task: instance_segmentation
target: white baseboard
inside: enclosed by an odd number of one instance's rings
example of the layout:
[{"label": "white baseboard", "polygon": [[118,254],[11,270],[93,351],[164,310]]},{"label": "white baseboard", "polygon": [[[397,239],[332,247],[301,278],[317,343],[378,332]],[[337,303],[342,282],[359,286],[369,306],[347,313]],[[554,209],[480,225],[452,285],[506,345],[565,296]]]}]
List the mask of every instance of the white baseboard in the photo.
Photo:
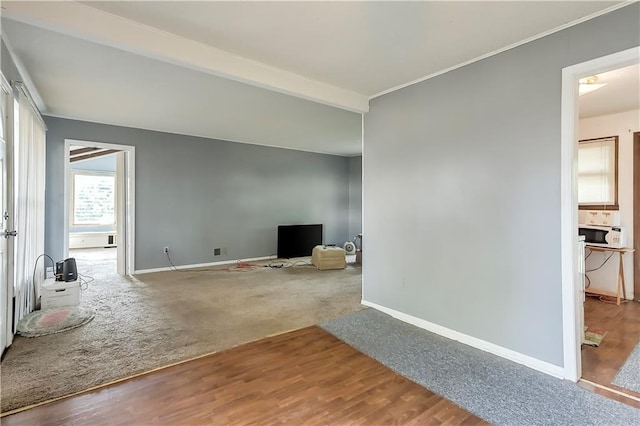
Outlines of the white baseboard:
[{"label": "white baseboard", "polygon": [[430,322],[377,304],[363,299],[361,303],[366,306],[373,308],[389,315],[397,319],[423,329],[470,346],[501,357],[533,369],[552,376],[563,379],[565,376],[564,368],[537,359],[503,347],[462,333]]},{"label": "white baseboard", "polygon": [[134,275],[150,273],[159,272],[172,271],[176,269],[180,270],[187,269],[201,268],[205,267],[218,266],[233,264],[240,262],[246,262],[268,260],[273,256],[264,256],[255,258],[232,260],[228,260],[216,262],[205,263],[184,265],[179,265],[174,268],[172,267],[166,267],[149,269],[137,270],[134,271]]}]

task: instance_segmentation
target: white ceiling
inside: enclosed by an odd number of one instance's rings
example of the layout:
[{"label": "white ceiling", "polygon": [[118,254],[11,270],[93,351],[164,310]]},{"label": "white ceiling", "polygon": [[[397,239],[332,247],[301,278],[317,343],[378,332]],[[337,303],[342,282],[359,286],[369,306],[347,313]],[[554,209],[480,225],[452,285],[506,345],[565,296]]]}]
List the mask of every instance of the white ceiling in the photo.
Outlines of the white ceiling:
[{"label": "white ceiling", "polygon": [[579,112],[580,118],[585,118],[633,110],[640,109],[640,65],[636,64],[597,75],[597,83],[606,83],[606,86],[592,92],[583,95],[579,97]]},{"label": "white ceiling", "polygon": [[46,112],[52,115],[89,121],[264,145],[343,155],[352,155],[361,152],[361,115],[355,113],[229,80],[61,34],[7,20],[3,26],[14,49],[23,62],[46,105]]},{"label": "white ceiling", "polygon": [[370,96],[494,51],[578,19],[609,6],[613,2],[455,2],[365,2],[156,2],[135,2],[93,1],[84,3],[93,7],[282,69]]},{"label": "white ceiling", "polygon": [[342,155],[354,155],[361,152],[361,112],[367,112],[370,97],[488,55],[620,6],[620,2],[571,1],[537,2],[197,2],[170,1],[154,2],[2,2],[2,30],[19,60],[23,63],[43,101],[45,114],[162,131]]}]

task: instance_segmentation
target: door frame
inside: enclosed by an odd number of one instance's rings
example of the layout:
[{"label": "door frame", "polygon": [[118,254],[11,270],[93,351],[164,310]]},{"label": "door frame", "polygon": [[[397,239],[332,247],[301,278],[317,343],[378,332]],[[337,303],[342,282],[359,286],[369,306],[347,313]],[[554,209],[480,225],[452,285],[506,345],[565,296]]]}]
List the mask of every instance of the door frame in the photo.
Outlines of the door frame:
[{"label": "door frame", "polygon": [[578,241],[577,165],[578,117],[578,79],[639,63],[640,59],[640,45],[626,50],[567,67],[562,70],[561,126],[561,266],[563,329],[564,378],[577,383],[582,373],[581,358],[582,328],[582,319],[584,312],[580,268]]},{"label": "door frame", "polygon": [[633,254],[634,264],[634,300],[635,300],[640,302],[640,193],[640,131],[633,133],[633,179],[632,183],[633,193],[633,224],[634,248],[635,250]]},{"label": "door frame", "polygon": [[[4,160],[6,171],[5,179],[6,191],[5,209],[9,217],[4,225],[5,229],[14,229],[14,222],[13,218],[14,212],[14,196],[13,186],[14,178],[13,174],[14,170],[13,164],[14,106],[15,99],[13,89],[11,85],[4,75],[0,71],[0,90],[6,91],[8,98],[8,105],[6,105],[6,127],[5,150]],[[13,340],[13,326],[14,312],[13,308],[14,288],[13,272],[14,264],[13,259],[15,238],[6,238],[5,254],[7,261],[1,269],[5,279],[3,291],[5,298],[1,311],[4,316],[1,323],[2,331],[4,340],[1,345],[0,350],[0,354],[4,355],[5,349],[11,345]],[[0,215],[5,214],[1,210]]]},{"label": "door frame", "polygon": [[72,145],[118,150],[122,152],[124,156],[118,174],[122,178],[123,184],[118,186],[124,188],[124,194],[119,191],[118,201],[123,201],[118,204],[117,218],[124,217],[124,221],[118,220],[117,233],[118,256],[123,252],[120,246],[124,247],[124,262],[119,262],[118,273],[126,275],[133,275],[135,268],[135,146],[70,139],[65,139],[64,158],[64,244],[63,254],[68,257],[69,251],[70,195],[71,195],[69,174],[70,170],[70,150]]}]

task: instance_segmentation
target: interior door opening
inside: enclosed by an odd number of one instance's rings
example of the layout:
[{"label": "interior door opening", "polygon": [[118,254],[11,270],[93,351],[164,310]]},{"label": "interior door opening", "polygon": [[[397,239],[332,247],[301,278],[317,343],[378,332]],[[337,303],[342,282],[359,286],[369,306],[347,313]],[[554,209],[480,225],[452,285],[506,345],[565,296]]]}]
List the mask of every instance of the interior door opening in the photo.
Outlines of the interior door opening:
[{"label": "interior door opening", "polygon": [[[640,303],[634,302],[634,290],[633,281],[638,279],[633,270],[633,246],[637,244],[634,234],[638,221],[634,219],[634,167],[634,139],[632,131],[640,122],[640,107],[626,112],[624,96],[610,97],[609,91],[615,91],[618,85],[640,87],[640,65],[636,64],[606,72],[590,78],[606,84],[593,95],[579,96],[578,145],[578,174],[579,230],[586,236],[584,277],[585,283],[584,320],[585,336],[581,350],[582,380],[619,392],[633,399],[640,398],[640,389],[636,391],[618,385],[626,383],[619,374],[640,339]],[[617,243],[610,238],[600,241],[599,236],[609,236],[609,232],[620,239]],[[591,111],[597,103],[596,115]]]},{"label": "interior door opening", "polygon": [[92,264],[102,272],[110,268],[119,275],[132,275],[134,270],[134,228],[135,148],[131,146],[83,141],[65,140],[65,209],[64,252],[66,257],[78,256],[83,262]]},{"label": "interior door opening", "polygon": [[118,173],[118,169],[121,165],[117,158],[124,154],[120,151],[81,146],[70,146],[70,193],[69,256],[90,270],[84,272],[92,277],[97,271],[101,275],[116,274],[118,263],[122,263],[123,259],[117,256],[117,247],[118,239],[117,224],[122,215],[118,189],[122,173]]},{"label": "interior door opening", "polygon": [[[609,395],[640,402],[640,393],[616,385],[617,376],[635,345],[632,334],[640,341],[640,304],[630,299],[638,299],[637,285],[633,285],[640,277],[633,273],[634,265],[632,251],[640,243],[634,236],[638,234],[637,206],[637,180],[634,176],[633,154],[634,144],[633,127],[638,125],[639,107],[614,109],[585,115],[589,95],[577,90],[580,83],[590,79],[592,84],[601,76],[619,74],[625,69],[633,70],[637,88],[640,57],[640,47],[631,49],[563,69],[562,134],[563,158],[562,236],[563,302],[565,365],[565,375],[567,379],[584,383],[591,387],[601,388]],[[586,200],[590,194],[585,194],[586,182],[594,176],[585,176],[595,168],[585,166],[589,156],[578,141],[591,142],[609,137],[619,143],[620,154],[613,159],[616,169],[609,174],[610,178],[598,177],[603,182],[612,182],[615,176],[615,190],[618,197],[600,205],[593,200]],[[627,239],[618,247],[587,240],[585,253],[581,255],[577,229],[590,226],[593,218],[606,223],[593,223],[594,226],[603,226],[606,232],[616,226],[622,229]],[[613,90],[617,85],[603,77],[598,83],[608,83]],[[592,339],[594,333],[600,342],[594,345],[584,343]],[[603,98],[607,87],[598,89]],[[618,223],[605,222],[614,218]]]},{"label": "interior door opening", "polygon": [[563,324],[563,343],[565,378],[577,382],[582,375],[581,356],[581,348],[584,332],[582,321],[584,311],[583,304],[583,275],[580,269],[581,260],[578,254],[579,247],[578,238],[578,204],[576,163],[577,159],[578,80],[589,76],[640,62],[640,46],[568,67],[562,70],[561,133],[561,245]]}]

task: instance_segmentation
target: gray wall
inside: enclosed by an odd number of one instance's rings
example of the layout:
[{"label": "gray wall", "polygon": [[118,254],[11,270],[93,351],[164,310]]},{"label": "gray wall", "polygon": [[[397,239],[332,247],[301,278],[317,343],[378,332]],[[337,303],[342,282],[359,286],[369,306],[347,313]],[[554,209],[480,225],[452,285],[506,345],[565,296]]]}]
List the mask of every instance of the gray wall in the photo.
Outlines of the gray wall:
[{"label": "gray wall", "polygon": [[349,238],[352,239],[358,234],[362,232],[362,156],[358,156],[349,158]]},{"label": "gray wall", "polygon": [[[349,158],[222,141],[50,117],[45,117],[48,126],[47,146],[46,251],[57,260],[63,256],[63,173],[64,139],[73,139],[136,146],[136,237],[135,270],[168,266],[161,248],[168,245],[175,265],[192,264],[272,255],[276,253],[276,228],[278,224],[324,223],[324,242],[341,244],[348,238],[349,180]],[[227,255],[213,257],[214,247],[227,247]]]},{"label": "gray wall", "polygon": [[0,48],[0,67],[2,72],[6,79],[10,82],[13,80],[23,80],[13,61],[3,39]]},{"label": "gray wall", "polygon": [[364,217],[366,240],[364,255],[364,299],[562,367],[563,363],[560,248],[560,148],[561,68],[640,45],[639,8],[638,3],[481,61],[373,100],[365,117],[364,164]]}]

